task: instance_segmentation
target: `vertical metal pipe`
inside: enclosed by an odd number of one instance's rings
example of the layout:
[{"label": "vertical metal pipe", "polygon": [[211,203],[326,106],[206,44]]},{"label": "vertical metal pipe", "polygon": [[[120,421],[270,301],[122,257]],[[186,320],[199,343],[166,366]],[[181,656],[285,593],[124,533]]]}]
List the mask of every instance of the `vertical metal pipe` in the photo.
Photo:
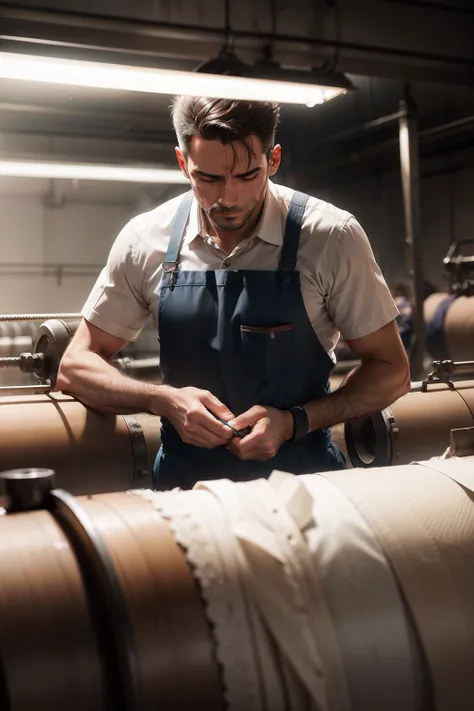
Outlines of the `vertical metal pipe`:
[{"label": "vertical metal pipe", "polygon": [[416,105],[407,88],[404,99],[400,102],[399,135],[401,174],[404,210],[405,232],[405,241],[407,249],[408,268],[413,286],[413,308],[412,312],[413,322],[413,336],[410,362],[412,379],[417,380],[423,377],[423,364],[425,349],[425,328],[423,311],[424,291],[424,280],[421,243],[420,218],[419,173],[419,156],[417,110]]}]

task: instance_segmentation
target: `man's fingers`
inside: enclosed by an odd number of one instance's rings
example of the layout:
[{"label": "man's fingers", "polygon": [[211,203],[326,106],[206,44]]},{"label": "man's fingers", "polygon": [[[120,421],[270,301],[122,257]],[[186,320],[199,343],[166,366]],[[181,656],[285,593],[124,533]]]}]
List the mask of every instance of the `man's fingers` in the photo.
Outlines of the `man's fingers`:
[{"label": "man's fingers", "polygon": [[256,446],[251,449],[242,450],[241,445],[242,441],[234,438],[228,446],[227,444],[229,450],[239,459],[245,461],[249,460],[262,461],[272,458],[263,451],[260,447]]},{"label": "man's fingers", "polygon": [[187,426],[192,427],[201,426],[206,428],[210,432],[226,441],[230,439],[234,436],[231,429],[225,424],[215,417],[200,401],[195,408],[187,412]]},{"label": "man's fingers", "polygon": [[217,419],[211,414],[205,410],[204,411],[200,420],[199,424],[200,424],[213,434],[226,441],[230,440],[234,435],[231,429],[225,424]]},{"label": "man's fingers", "polygon": [[206,406],[209,411],[217,417],[226,421],[226,422],[234,418],[233,413],[216,397],[212,393],[208,392],[203,392],[201,399],[202,403]]},{"label": "man's fingers", "polygon": [[246,460],[248,459],[265,460],[275,456],[277,449],[274,444],[269,438],[261,421],[258,421],[250,434],[242,439],[234,437],[228,446],[229,448],[238,458]]},{"label": "man's fingers", "polygon": [[249,426],[249,425],[254,426],[262,417],[263,411],[262,413],[263,408],[260,406],[253,406],[252,408],[233,419],[227,422],[228,424],[238,431],[242,430]]},{"label": "man's fingers", "polygon": [[224,445],[229,440],[225,440],[209,431],[204,425],[196,425],[191,429],[185,429],[182,438],[186,443],[201,447],[212,449]]}]

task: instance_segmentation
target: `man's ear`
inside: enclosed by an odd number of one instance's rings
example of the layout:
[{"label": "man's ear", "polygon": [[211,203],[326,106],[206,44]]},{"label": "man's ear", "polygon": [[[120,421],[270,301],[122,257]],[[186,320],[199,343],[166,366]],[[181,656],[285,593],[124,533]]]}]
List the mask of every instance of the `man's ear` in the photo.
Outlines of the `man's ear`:
[{"label": "man's ear", "polygon": [[269,175],[272,176],[276,173],[280,165],[281,161],[281,145],[277,143],[274,147],[271,152],[269,162]]},{"label": "man's ear", "polygon": [[186,177],[189,179],[189,175],[187,167],[187,165],[185,157],[183,153],[179,147],[175,147],[175,151],[178,163],[180,168]]}]

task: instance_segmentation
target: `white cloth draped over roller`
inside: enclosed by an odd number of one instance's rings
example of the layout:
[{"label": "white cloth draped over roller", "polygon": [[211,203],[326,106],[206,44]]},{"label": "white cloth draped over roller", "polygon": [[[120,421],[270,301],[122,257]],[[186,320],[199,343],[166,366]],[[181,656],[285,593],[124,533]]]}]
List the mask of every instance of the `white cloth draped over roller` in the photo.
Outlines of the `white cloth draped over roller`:
[{"label": "white cloth draped over roller", "polygon": [[144,497],[169,521],[177,542],[184,548],[201,590],[213,633],[229,711],[420,711],[431,697],[437,711],[469,711],[474,708],[474,604],[474,459],[453,457],[397,467],[346,471],[297,477],[277,471],[267,480],[236,484],[224,479],[199,483],[192,492],[133,492]]}]

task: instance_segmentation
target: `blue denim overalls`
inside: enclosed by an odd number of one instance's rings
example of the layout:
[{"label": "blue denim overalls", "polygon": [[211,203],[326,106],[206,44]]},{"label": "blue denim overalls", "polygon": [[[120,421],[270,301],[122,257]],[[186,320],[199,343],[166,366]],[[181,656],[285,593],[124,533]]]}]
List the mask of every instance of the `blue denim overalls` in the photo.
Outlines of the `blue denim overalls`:
[{"label": "blue denim overalls", "polygon": [[[164,383],[177,388],[192,386],[210,391],[237,416],[256,404],[285,409],[327,395],[330,389],[328,380],[333,363],[315,334],[304,305],[296,263],[302,221],[308,196],[295,192],[289,208],[278,271],[250,270],[178,271],[179,253],[192,202],[192,192],[184,196],[177,213],[165,259],[159,304],[160,357]],[[162,419],[162,446],[156,459],[154,485],[156,489],[189,488],[198,480],[225,478],[241,481],[268,476],[274,468],[299,474],[344,468],[344,455],[332,444],[330,430],[314,431],[301,441],[283,443],[274,459],[266,461],[240,461],[224,446],[213,449],[200,448],[183,442],[169,421]]]}]

